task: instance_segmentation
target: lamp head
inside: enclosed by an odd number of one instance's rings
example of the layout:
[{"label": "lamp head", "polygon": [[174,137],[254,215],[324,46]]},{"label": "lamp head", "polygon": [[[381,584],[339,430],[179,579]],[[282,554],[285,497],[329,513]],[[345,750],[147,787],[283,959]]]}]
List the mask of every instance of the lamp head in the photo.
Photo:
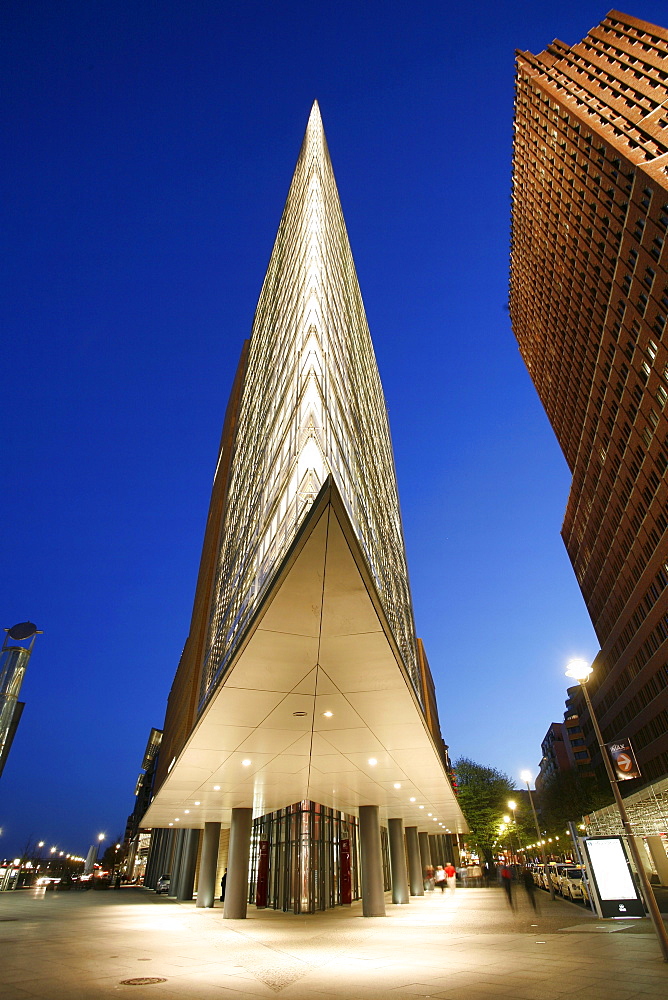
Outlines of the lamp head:
[{"label": "lamp head", "polygon": [[575,679],[581,682],[585,682],[589,677],[592,672],[592,667],[585,659],[577,658],[572,660],[567,664],[565,672],[568,677]]},{"label": "lamp head", "polygon": [[523,770],[520,775],[522,781],[530,785],[532,779],[532,775],[530,771],[526,770]]},{"label": "lamp head", "polygon": [[508,808],[512,810],[513,812],[516,808],[516,802],[510,799],[507,803]]}]

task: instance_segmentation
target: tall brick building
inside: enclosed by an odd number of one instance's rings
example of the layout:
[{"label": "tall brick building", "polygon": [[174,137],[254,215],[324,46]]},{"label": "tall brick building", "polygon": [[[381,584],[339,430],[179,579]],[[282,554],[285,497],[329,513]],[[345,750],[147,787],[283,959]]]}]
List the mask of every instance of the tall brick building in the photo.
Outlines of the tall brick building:
[{"label": "tall brick building", "polygon": [[[570,47],[556,40],[541,54],[517,53],[510,295],[511,319],[520,350],[573,475],[562,535],[601,646],[589,687],[607,740],[630,735],[646,781],[668,775],[668,493],[665,474],[668,467],[668,287],[666,233],[668,226],[668,31],[613,10],[581,43]],[[576,706],[588,744],[595,739],[583,706]]]}]

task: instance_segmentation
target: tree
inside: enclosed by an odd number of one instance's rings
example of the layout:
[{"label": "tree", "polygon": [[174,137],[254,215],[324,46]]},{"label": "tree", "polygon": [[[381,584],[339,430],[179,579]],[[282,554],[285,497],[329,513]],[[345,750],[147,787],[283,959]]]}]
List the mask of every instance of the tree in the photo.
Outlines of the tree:
[{"label": "tree", "polygon": [[508,776],[496,769],[482,766],[466,758],[460,758],[454,765],[458,789],[458,800],[470,829],[468,840],[486,861],[492,862],[494,858],[493,846],[498,838],[503,815],[508,813],[507,801],[515,795],[512,783]]},{"label": "tree", "polygon": [[602,787],[595,776],[582,774],[574,770],[557,772],[541,789],[539,800],[542,816],[546,829],[552,834],[562,834],[568,821],[580,823],[582,816],[611,803],[612,796],[609,788]]},{"label": "tree", "polygon": [[102,856],[101,863],[104,870],[112,871],[120,866],[124,860],[127,852],[121,835],[119,835],[114,842],[109,845]]}]

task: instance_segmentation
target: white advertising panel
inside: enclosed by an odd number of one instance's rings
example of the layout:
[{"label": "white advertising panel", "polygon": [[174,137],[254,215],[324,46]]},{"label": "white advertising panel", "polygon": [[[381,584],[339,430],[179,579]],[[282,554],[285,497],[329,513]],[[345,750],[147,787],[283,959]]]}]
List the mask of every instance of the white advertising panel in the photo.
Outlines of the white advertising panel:
[{"label": "white advertising panel", "polygon": [[589,854],[594,871],[600,895],[602,900],[635,899],[637,895],[620,839],[605,839],[589,841]]},{"label": "white advertising panel", "polygon": [[585,838],[583,844],[586,854],[590,885],[598,914],[603,917],[643,917],[645,911],[644,904],[637,891],[622,839],[616,836]]}]

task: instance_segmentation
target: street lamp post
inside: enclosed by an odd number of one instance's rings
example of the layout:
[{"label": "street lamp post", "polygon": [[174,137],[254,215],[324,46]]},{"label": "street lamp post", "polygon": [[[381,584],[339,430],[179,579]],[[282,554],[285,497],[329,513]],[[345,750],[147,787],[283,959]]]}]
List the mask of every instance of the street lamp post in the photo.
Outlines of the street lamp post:
[{"label": "street lamp post", "polygon": [[616,803],[629,848],[631,852],[642,887],[645,898],[661,949],[664,961],[668,963],[668,935],[645,869],[640,854],[610,760],[586,685],[593,668],[584,659],[574,659],[567,664],[566,675],[578,681],[580,684]]},{"label": "street lamp post", "polygon": [[521,773],[521,779],[525,781],[528,793],[538,839],[538,845],[540,846],[542,859],[550,893],[550,898],[553,902],[555,898],[554,887],[547,866],[547,860],[544,843],[538,822],[537,815],[530,786],[531,774],[528,770]]},{"label": "street lamp post", "polygon": [[519,859],[519,854],[521,850],[520,840],[519,835],[517,830],[516,817],[516,812],[517,804],[514,800],[510,800],[507,802],[507,806],[510,810],[512,814],[513,829],[517,843],[518,853],[518,861]]},{"label": "street lamp post", "polygon": [[94,883],[96,873],[95,872],[95,864],[97,860],[99,852],[99,848],[104,840],[106,839],[106,835],[104,833],[100,833],[97,838],[98,842],[98,849],[95,853],[95,856],[93,866],[93,873],[92,871],[93,879]]}]

